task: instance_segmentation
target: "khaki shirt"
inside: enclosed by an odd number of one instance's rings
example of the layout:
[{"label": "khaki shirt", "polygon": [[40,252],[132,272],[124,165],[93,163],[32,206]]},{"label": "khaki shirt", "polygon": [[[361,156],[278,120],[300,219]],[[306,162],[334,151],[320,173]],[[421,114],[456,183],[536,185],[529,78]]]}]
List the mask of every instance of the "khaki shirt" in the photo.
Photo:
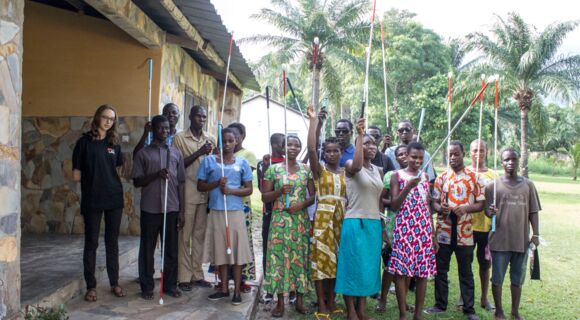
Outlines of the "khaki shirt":
[{"label": "khaki shirt", "polygon": [[[186,168],[185,200],[187,205],[202,204],[208,202],[208,196],[207,192],[199,192],[197,189],[197,175],[201,163],[206,155],[202,155],[195,160],[190,166]],[[174,138],[173,146],[180,150],[184,158],[188,157],[201,148],[208,139],[215,148],[216,145],[215,139],[203,131],[199,139],[195,137],[189,128],[176,134]]]}]

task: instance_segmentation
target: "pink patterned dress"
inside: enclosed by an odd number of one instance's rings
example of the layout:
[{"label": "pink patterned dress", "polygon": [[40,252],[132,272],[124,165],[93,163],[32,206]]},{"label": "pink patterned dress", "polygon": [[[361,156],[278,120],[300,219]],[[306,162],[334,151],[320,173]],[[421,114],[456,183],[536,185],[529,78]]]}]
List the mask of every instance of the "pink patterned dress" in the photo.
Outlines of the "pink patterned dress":
[{"label": "pink patterned dress", "polygon": [[[433,230],[430,220],[431,218],[429,208],[429,183],[425,174],[418,186],[412,189],[403,203],[396,215],[393,237],[393,249],[389,266],[389,271],[391,274],[400,275],[411,277],[428,278],[433,277],[436,273],[436,263],[435,252],[433,248],[432,237]],[[410,176],[402,169],[395,173],[399,183],[400,191],[404,188]]]}]

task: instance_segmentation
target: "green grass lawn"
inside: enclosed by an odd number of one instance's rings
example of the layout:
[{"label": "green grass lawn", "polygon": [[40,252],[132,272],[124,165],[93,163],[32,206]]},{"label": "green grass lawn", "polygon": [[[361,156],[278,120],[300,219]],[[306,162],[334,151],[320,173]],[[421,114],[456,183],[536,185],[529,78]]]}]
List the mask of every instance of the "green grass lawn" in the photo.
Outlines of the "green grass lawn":
[{"label": "green grass lawn", "polygon": [[[540,233],[547,243],[544,247],[540,245],[541,281],[529,281],[529,268],[523,290],[520,312],[526,319],[580,319],[580,277],[577,272],[580,268],[580,218],[578,214],[580,210],[580,183],[565,177],[556,177],[545,175],[531,174],[530,178],[536,183],[543,209],[540,216]],[[425,319],[464,319],[463,314],[455,308],[455,303],[459,295],[459,291],[456,262],[452,258],[451,269],[449,273],[450,287],[448,312],[438,316],[425,315]],[[376,303],[368,298],[368,312],[374,319],[397,319],[398,314],[395,296],[389,294],[386,314],[376,314],[374,310]],[[476,258],[474,258],[473,268],[476,286],[475,297],[477,314],[483,319],[493,319],[493,315],[479,307],[480,288]],[[505,313],[509,315],[511,304],[508,275],[504,284],[503,300]],[[425,307],[434,305],[434,296],[433,281],[428,284]],[[289,318],[294,319],[314,319],[314,316],[301,316],[287,309]],[[267,318],[267,313],[259,305],[258,319]],[[253,203],[258,208],[259,193],[255,193]],[[408,302],[414,305],[414,296],[411,292],[408,297]],[[316,300],[312,291],[308,296],[308,302]],[[490,291],[489,300],[493,301]]]}]

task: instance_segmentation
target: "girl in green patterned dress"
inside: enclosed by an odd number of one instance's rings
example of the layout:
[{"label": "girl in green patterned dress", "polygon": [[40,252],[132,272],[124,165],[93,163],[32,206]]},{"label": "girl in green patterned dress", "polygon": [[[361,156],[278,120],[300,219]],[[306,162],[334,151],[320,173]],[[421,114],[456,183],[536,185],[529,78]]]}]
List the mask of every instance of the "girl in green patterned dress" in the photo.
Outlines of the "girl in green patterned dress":
[{"label": "girl in green patterned dress", "polygon": [[[276,306],[272,311],[272,317],[282,317],[284,313],[284,295],[295,290],[297,296],[295,307],[297,312],[304,314],[308,312],[303,303],[303,296],[306,291],[308,283],[309,259],[309,244],[310,222],[306,208],[314,202],[315,189],[311,171],[308,166],[296,161],[302,147],[300,139],[295,136],[287,136],[288,174],[284,163],[275,164],[266,171],[262,199],[266,203],[273,203],[273,207],[268,244],[268,256],[266,265],[264,291],[270,293],[278,295],[278,301]],[[289,196],[289,206],[286,207],[285,195]],[[307,189],[310,196],[307,198],[306,193]]]}]

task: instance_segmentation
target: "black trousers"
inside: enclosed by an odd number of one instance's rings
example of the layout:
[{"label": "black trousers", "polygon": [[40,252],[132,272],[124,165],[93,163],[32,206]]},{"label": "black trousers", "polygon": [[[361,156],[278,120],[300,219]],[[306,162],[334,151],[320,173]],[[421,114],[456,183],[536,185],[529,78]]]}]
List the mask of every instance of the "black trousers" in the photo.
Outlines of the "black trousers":
[{"label": "black trousers", "polygon": [[263,255],[262,259],[263,267],[263,272],[265,273],[266,268],[267,254],[267,248],[268,242],[269,232],[271,221],[272,213],[270,212],[266,212],[263,214],[262,225],[262,237]]},{"label": "black trousers", "polygon": [[[141,210],[140,224],[141,230],[139,254],[139,275],[141,291],[145,293],[149,293],[153,292],[155,285],[153,277],[155,272],[154,265],[154,254],[158,237],[162,242],[163,236],[163,213],[149,213]],[[178,239],[177,224],[178,212],[168,212],[166,220],[166,231],[164,249],[163,284],[165,292],[176,290],[177,282],[178,248]]]},{"label": "black trousers", "polygon": [[474,314],[474,281],[472,269],[473,255],[473,246],[456,246],[454,249],[451,245],[441,244],[436,256],[437,272],[435,279],[435,306],[443,310],[447,310],[448,300],[448,289],[449,283],[448,278],[449,264],[453,253],[455,253],[458,267],[460,289],[461,297],[463,301],[463,312],[466,314]]},{"label": "black trousers", "polygon": [[83,212],[85,236],[84,249],[83,256],[84,274],[87,290],[96,288],[97,281],[95,277],[96,261],[96,254],[98,246],[101,222],[104,212],[105,228],[106,267],[110,285],[114,286],[118,285],[119,271],[119,259],[118,238],[123,208],[100,211],[91,211]]}]

